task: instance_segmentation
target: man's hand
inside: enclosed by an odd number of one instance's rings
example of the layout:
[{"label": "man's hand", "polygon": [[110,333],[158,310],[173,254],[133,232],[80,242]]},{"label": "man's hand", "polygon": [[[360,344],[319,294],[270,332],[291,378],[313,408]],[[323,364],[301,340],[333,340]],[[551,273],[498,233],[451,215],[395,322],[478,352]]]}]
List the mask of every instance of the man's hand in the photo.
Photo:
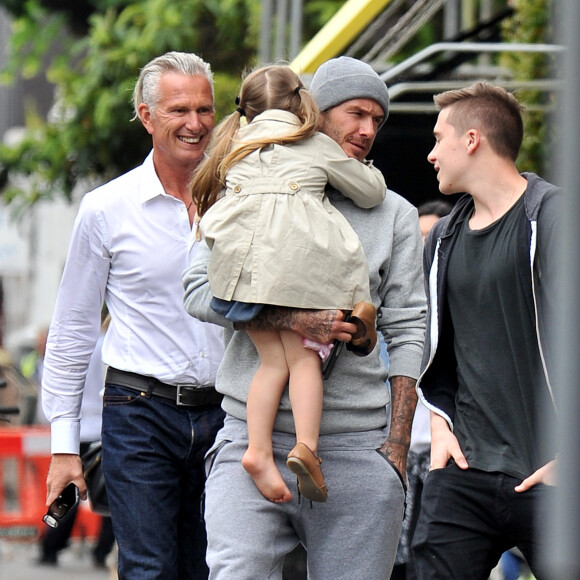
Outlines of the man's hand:
[{"label": "man's hand", "polygon": [[399,472],[406,486],[407,483],[406,468],[407,461],[408,446],[399,442],[391,441],[388,438],[385,443],[381,447],[379,451],[384,454]]},{"label": "man's hand", "polygon": [[340,310],[298,310],[294,317],[292,330],[304,337],[322,344],[328,344],[336,340],[349,342],[357,329],[356,324],[344,322],[345,314]]},{"label": "man's hand", "polygon": [[356,331],[356,324],[344,322],[344,313],[340,310],[305,310],[277,307],[266,307],[255,319],[246,323],[237,323],[233,326],[239,330],[291,330],[308,339],[324,344],[328,344],[336,340],[347,342],[351,340],[352,336]]},{"label": "man's hand", "polygon": [[405,482],[407,481],[406,472],[407,455],[410,443],[411,428],[417,400],[417,396],[415,388],[416,380],[405,376],[391,376],[389,380],[391,388],[391,424],[388,438],[380,449],[396,467]]},{"label": "man's hand", "polygon": [[552,460],[552,461],[540,468],[531,475],[522,481],[523,482],[514,488],[516,492],[523,492],[528,490],[534,486],[541,483],[547,485],[552,486],[556,485],[556,460]]},{"label": "man's hand", "polygon": [[446,420],[438,414],[430,412],[431,432],[431,460],[429,470],[444,468],[447,464],[450,458],[453,458],[456,464],[462,469],[468,469],[468,464],[460,448],[457,438],[452,432]]},{"label": "man's hand", "polygon": [[79,489],[80,498],[87,499],[87,489],[82,470],[81,460],[79,455],[69,454],[53,454],[51,461],[47,478],[47,493],[46,506],[48,507],[58,496],[69,483],[74,483]]}]

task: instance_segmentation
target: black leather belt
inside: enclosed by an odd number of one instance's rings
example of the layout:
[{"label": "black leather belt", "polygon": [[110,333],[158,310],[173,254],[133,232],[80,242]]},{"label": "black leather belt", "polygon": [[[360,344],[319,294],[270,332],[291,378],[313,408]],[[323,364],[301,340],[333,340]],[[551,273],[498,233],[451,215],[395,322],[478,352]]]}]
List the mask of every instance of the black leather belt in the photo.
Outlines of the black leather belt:
[{"label": "black leather belt", "polygon": [[130,372],[124,371],[109,367],[106,376],[106,382],[111,384],[125,387],[139,392],[145,397],[149,397],[153,395],[172,400],[179,406],[202,406],[217,405],[221,403],[223,395],[217,392],[213,386],[203,386],[190,384],[172,385],[166,384],[153,377],[145,376]]}]

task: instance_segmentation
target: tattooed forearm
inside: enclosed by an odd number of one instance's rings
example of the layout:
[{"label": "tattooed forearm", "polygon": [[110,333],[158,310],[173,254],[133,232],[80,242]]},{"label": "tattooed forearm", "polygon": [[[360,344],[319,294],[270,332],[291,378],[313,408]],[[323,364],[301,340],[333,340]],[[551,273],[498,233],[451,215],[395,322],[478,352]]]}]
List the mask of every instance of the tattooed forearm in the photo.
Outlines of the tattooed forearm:
[{"label": "tattooed forearm", "polygon": [[387,447],[391,449],[397,448],[398,453],[402,453],[406,456],[410,442],[411,427],[417,400],[417,395],[415,390],[416,380],[409,377],[400,376],[390,377],[391,393],[391,425],[388,439],[381,449],[385,453]]},{"label": "tattooed forearm", "polygon": [[240,330],[292,330],[292,324],[298,310],[294,309],[278,307],[265,306],[260,313],[260,314],[250,321],[246,322],[238,322],[234,324],[235,329]]},{"label": "tattooed forearm", "polygon": [[323,343],[329,343],[332,339],[331,335],[334,323],[338,314],[338,310],[306,310],[266,306],[255,319],[246,323],[236,323],[235,328],[239,330],[291,330],[307,338]]},{"label": "tattooed forearm", "polygon": [[379,450],[385,454],[398,470],[405,482],[406,480],[406,473],[407,455],[410,443],[411,427],[417,399],[415,388],[416,380],[402,376],[390,377],[391,391],[391,425],[388,438]]}]

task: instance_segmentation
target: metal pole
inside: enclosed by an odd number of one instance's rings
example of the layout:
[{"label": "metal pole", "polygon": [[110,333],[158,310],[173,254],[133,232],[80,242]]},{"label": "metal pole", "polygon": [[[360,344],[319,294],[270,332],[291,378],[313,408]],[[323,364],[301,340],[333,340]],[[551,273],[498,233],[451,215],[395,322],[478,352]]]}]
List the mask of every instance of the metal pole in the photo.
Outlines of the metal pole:
[{"label": "metal pole", "polygon": [[380,75],[381,79],[389,84],[397,78],[401,74],[409,70],[416,65],[428,59],[435,54],[447,51],[451,52],[474,53],[479,54],[483,52],[522,52],[545,53],[557,53],[563,51],[563,47],[558,45],[527,43],[490,43],[468,42],[454,43],[456,42],[443,42],[432,44],[421,50],[405,60]]},{"label": "metal pole", "polygon": [[299,53],[301,47],[302,35],[302,24],[303,0],[292,0],[291,13],[290,43],[289,52],[289,60],[293,60]]},{"label": "metal pole", "polygon": [[[482,0],[481,2],[479,14],[479,21],[488,21],[492,19],[493,13],[492,4],[491,0]],[[491,59],[489,54],[482,54],[479,60],[480,66],[487,66],[491,64]]]},{"label": "metal pole", "polygon": [[287,0],[278,0],[277,4],[276,25],[275,55],[275,58],[279,60],[286,58],[286,35],[287,17],[288,7]]},{"label": "metal pole", "polygon": [[549,542],[543,558],[549,571],[549,578],[554,580],[580,578],[580,436],[578,432],[578,422],[580,415],[580,358],[579,354],[580,342],[580,170],[577,153],[580,149],[580,116],[578,112],[578,99],[580,95],[580,36],[577,32],[580,25],[580,2],[576,0],[558,0],[555,4],[558,10],[556,23],[559,30],[557,38],[561,38],[566,49],[562,59],[565,85],[560,97],[558,125],[560,146],[555,161],[558,181],[564,191],[562,214],[563,243],[560,253],[560,270],[557,301],[558,311],[553,329],[558,357],[556,366],[555,387],[559,411],[559,415],[550,435],[555,438],[559,453],[555,499],[549,502],[548,509]]},{"label": "metal pole", "polygon": [[444,7],[443,16],[443,39],[447,40],[456,36],[459,31],[459,0],[448,0]]},{"label": "metal pole", "polygon": [[271,34],[272,24],[273,0],[262,0],[261,5],[261,21],[259,45],[258,56],[259,62],[263,64],[271,61],[271,46],[272,38]]}]

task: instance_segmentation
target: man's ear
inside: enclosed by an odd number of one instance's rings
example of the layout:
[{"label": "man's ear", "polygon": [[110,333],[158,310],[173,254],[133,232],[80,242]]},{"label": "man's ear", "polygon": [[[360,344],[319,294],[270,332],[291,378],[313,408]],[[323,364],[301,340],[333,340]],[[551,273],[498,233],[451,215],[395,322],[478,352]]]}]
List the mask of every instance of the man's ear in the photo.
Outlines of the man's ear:
[{"label": "man's ear", "polygon": [[477,129],[469,129],[466,133],[466,141],[467,150],[468,154],[473,154],[479,147],[481,140],[481,135]]},{"label": "man's ear", "polygon": [[153,134],[153,125],[151,121],[151,113],[149,108],[147,104],[141,103],[137,110],[138,115],[143,125],[149,134]]}]

